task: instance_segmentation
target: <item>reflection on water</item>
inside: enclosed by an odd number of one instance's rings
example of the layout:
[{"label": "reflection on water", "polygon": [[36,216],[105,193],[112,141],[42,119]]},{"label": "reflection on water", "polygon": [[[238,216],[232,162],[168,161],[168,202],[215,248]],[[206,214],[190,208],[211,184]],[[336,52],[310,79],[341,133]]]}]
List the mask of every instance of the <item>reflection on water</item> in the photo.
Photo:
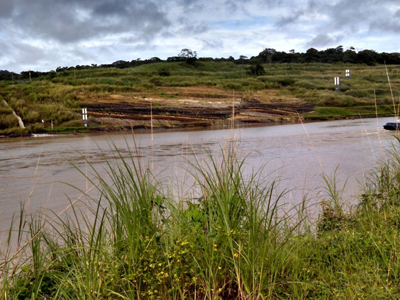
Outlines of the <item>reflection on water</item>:
[{"label": "reflection on water", "polygon": [[[181,178],[190,163],[204,156],[206,148],[218,156],[225,142],[235,139],[243,156],[247,156],[246,168],[256,170],[267,163],[265,171],[281,178],[280,188],[289,190],[287,201],[297,205],[305,193],[314,198],[323,183],[320,175],[324,172],[329,175],[338,167],[338,175],[342,183],[349,177],[347,195],[357,192],[357,179],[362,180],[363,175],[374,166],[382,156],[392,137],[392,133],[383,131],[381,126],[391,119],[384,118],[379,120],[374,119],[354,120],[288,125],[241,128],[236,130],[204,130],[173,132],[156,132],[153,137],[148,133],[135,133],[135,144],[130,133],[94,134],[8,139],[0,139],[0,225],[4,225],[20,207],[20,203],[28,203],[31,212],[44,208],[57,212],[61,210],[69,204],[68,198],[73,199],[80,195],[79,191],[64,183],[70,184],[84,190],[91,186],[78,171],[88,174],[94,174],[86,160],[100,172],[106,167],[105,161],[118,162],[118,155],[125,157],[133,156],[140,159],[141,165],[151,168],[155,174],[167,177]],[[118,149],[118,153],[110,150],[114,147]]]}]

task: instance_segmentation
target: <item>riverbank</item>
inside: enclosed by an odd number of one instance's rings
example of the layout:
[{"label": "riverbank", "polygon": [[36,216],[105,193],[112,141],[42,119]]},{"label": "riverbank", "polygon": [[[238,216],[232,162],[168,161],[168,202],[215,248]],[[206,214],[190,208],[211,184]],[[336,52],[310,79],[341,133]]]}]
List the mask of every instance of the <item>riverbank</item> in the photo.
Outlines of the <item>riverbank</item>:
[{"label": "riverbank", "polygon": [[[391,117],[391,115],[367,115],[363,117],[334,117],[308,118],[302,119],[299,117],[295,118],[287,117],[284,119],[277,121],[272,121],[258,120],[248,121],[234,120],[234,124],[230,119],[224,121],[220,120],[193,124],[189,125],[180,123],[169,124],[168,126],[164,126],[159,123],[152,124],[151,119],[146,121],[142,120],[140,124],[136,123],[131,119],[111,118],[100,118],[96,125],[87,127],[83,126],[78,127],[56,128],[53,130],[49,129],[38,131],[40,133],[16,133],[8,135],[0,135],[0,138],[33,137],[37,137],[61,135],[75,135],[79,134],[117,132],[131,131],[144,133],[153,131],[158,132],[183,131],[192,130],[214,130],[230,128],[233,126],[237,129],[249,127],[270,126],[324,122],[339,120],[353,120],[369,118],[378,118],[376,119]],[[396,120],[394,116],[392,120]],[[98,125],[100,121],[102,125]]]},{"label": "riverbank", "polygon": [[[83,130],[82,109],[87,109],[87,123],[89,130],[117,130],[125,128],[181,128],[209,126],[235,122],[242,123],[264,124],[286,122],[295,122],[300,118],[304,120],[321,120],[397,115],[394,98],[399,97],[400,76],[397,71],[398,66],[375,66],[332,64],[263,64],[266,74],[257,77],[246,72],[250,65],[240,65],[229,62],[197,62],[195,66],[181,62],[148,64],[126,69],[107,69],[95,68],[88,70],[64,70],[53,73],[51,77],[44,77],[21,83],[2,81],[0,87],[0,118],[0,135],[17,136],[33,133],[63,132],[68,131]],[[343,78],[339,87],[333,86],[333,78],[345,73],[346,68],[352,71],[352,77]],[[23,122],[25,129],[19,126],[19,121]],[[392,88],[388,88],[388,76]]]},{"label": "riverbank", "polygon": [[242,171],[246,163],[236,156],[237,148],[229,146],[222,149],[220,159],[210,156],[194,165],[193,178],[200,193],[189,193],[185,198],[176,198],[149,172],[122,158],[106,174],[112,178],[112,186],[107,183],[103,174],[98,176],[103,197],[90,199],[97,207],[85,209],[85,222],[79,222],[80,212],[74,212],[69,222],[43,215],[25,217],[23,212],[15,222],[20,224],[20,234],[16,232],[22,251],[15,253],[2,248],[2,298],[14,298],[55,299],[59,298],[128,299],[247,299],[251,298],[284,299],[311,298],[315,299],[348,298],[372,298],[379,299],[398,298],[400,294],[400,250],[397,244],[399,233],[399,192],[400,144],[395,144],[384,163],[370,173],[365,184],[360,190],[358,202],[350,211],[344,208],[347,202],[337,184],[337,178],[324,176],[325,186],[320,216],[314,222],[308,214],[307,202],[303,199],[291,214],[281,214],[281,194],[275,191],[277,182],[265,179],[256,169],[251,175]]}]

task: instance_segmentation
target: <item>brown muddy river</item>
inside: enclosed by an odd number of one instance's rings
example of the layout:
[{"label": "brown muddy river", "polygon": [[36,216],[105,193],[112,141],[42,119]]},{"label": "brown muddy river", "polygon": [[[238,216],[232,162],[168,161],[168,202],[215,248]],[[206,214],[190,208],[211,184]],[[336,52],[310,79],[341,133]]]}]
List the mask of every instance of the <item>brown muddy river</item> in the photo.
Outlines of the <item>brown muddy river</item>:
[{"label": "brown muddy river", "polygon": [[365,173],[374,167],[394,139],[393,132],[384,131],[381,126],[394,118],[383,118],[379,119],[363,119],[276,126],[249,127],[236,129],[173,131],[135,133],[136,151],[131,133],[95,134],[87,134],[5,139],[0,139],[0,232],[7,230],[13,214],[18,212],[22,204],[29,211],[50,210],[58,213],[81,194],[70,185],[84,190],[91,187],[90,183],[83,177],[71,163],[90,176],[92,172],[85,159],[103,175],[106,161],[112,161],[115,153],[110,149],[115,146],[125,158],[129,156],[129,148],[140,156],[140,165],[148,167],[170,188],[182,191],[175,186],[184,187],[184,177],[190,179],[187,171],[189,162],[194,162],[195,155],[201,159],[204,155],[205,149],[210,149],[217,157],[227,141],[237,140],[237,146],[242,156],[247,155],[246,170],[257,169],[266,163],[265,174],[271,173],[270,178],[280,178],[280,189],[289,191],[284,198],[288,207],[298,204],[306,193],[311,203],[321,200],[323,181],[320,174],[332,175],[337,167],[339,186],[348,179],[345,195],[355,195],[358,191],[358,181],[362,181]]}]

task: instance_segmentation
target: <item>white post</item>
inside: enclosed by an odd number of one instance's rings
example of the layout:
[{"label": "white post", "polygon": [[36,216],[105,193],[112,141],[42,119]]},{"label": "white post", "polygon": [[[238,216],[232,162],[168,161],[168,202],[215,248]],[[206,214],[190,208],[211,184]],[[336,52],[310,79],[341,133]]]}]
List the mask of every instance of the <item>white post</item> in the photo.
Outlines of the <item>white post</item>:
[{"label": "white post", "polygon": [[339,85],[340,87],[340,77],[336,77],[334,78],[335,90],[338,91],[340,90]]},{"label": "white post", "polygon": [[350,70],[348,69],[346,69],[346,78],[349,78],[350,76]]},{"label": "white post", "polygon": [[339,86],[340,84],[340,77],[334,77],[334,82],[335,86]]},{"label": "white post", "polygon": [[82,116],[85,127],[87,127],[87,108],[82,108]]}]

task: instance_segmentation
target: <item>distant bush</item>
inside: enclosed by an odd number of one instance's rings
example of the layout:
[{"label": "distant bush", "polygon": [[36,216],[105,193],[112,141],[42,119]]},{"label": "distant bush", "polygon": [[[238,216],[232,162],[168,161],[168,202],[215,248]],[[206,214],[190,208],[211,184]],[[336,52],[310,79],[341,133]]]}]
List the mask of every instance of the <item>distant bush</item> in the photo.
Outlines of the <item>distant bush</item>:
[{"label": "distant bush", "polygon": [[148,81],[151,83],[155,85],[156,86],[162,86],[163,84],[163,79],[158,76],[152,78]]},{"label": "distant bush", "polygon": [[149,82],[150,83],[144,83],[140,85],[143,89],[148,90],[152,90],[156,87],[155,86],[154,84]]},{"label": "distant bush", "polygon": [[322,94],[319,99],[318,103],[316,103],[320,106],[335,107],[346,107],[353,106],[357,103],[353,97],[337,95],[329,94]]},{"label": "distant bush", "polygon": [[279,85],[284,87],[292,85],[296,82],[293,78],[276,76],[261,76],[257,78],[259,79],[259,80],[266,83],[276,83]]},{"label": "distant bush", "polygon": [[372,96],[373,98],[373,94],[369,93],[371,92],[367,90],[347,90],[345,93],[346,95],[359,98],[368,98]]},{"label": "distant bush", "polygon": [[259,63],[256,63],[251,65],[247,72],[250,75],[261,76],[266,74],[266,72],[263,66]]},{"label": "distant bush", "polygon": [[24,122],[25,123],[29,123],[40,122],[40,116],[39,112],[32,110],[26,110],[28,111],[21,116],[21,117]]},{"label": "distant bush", "polygon": [[63,122],[58,125],[60,125],[64,127],[81,127],[83,126],[83,122],[80,118],[79,120],[75,119],[76,120],[71,120]]},{"label": "distant bush", "polygon": [[158,75],[161,76],[170,76],[171,74],[170,69],[165,67],[161,68],[158,72]]},{"label": "distant bush", "polygon": [[27,126],[27,130],[30,132],[36,133],[40,133],[45,132],[44,127],[43,129],[43,124],[40,122],[35,122],[37,123],[30,124]]},{"label": "distant bush", "polygon": [[224,83],[222,84],[222,88],[228,90],[243,91],[244,89],[242,85],[237,83],[229,82],[228,83]]},{"label": "distant bush", "polygon": [[315,89],[317,88],[316,84],[310,81],[306,80],[299,80],[296,85],[299,87],[307,89]]},{"label": "distant bush", "polygon": [[264,84],[264,89],[280,89],[282,87],[279,83],[275,82],[265,81]]},{"label": "distant bush", "polygon": [[277,82],[283,86],[289,86],[294,84],[295,82],[295,80],[291,78],[284,78],[280,80]]},{"label": "distant bush", "polygon": [[3,115],[12,114],[12,109],[10,107],[2,106],[0,104],[0,116]]},{"label": "distant bush", "polygon": [[29,129],[25,129],[18,127],[18,124],[17,126],[6,128],[8,129],[1,129],[1,126],[0,129],[0,134],[3,134],[9,136],[20,136],[29,134]]},{"label": "distant bush", "polygon": [[389,94],[390,92],[388,88],[386,89],[380,88],[378,88],[374,90],[370,90],[372,91],[372,96],[375,92],[375,95],[379,96],[382,95]]},{"label": "distant bush", "polygon": [[18,126],[18,122],[16,117],[12,114],[0,114],[0,129],[5,129],[9,128],[16,127]]}]

